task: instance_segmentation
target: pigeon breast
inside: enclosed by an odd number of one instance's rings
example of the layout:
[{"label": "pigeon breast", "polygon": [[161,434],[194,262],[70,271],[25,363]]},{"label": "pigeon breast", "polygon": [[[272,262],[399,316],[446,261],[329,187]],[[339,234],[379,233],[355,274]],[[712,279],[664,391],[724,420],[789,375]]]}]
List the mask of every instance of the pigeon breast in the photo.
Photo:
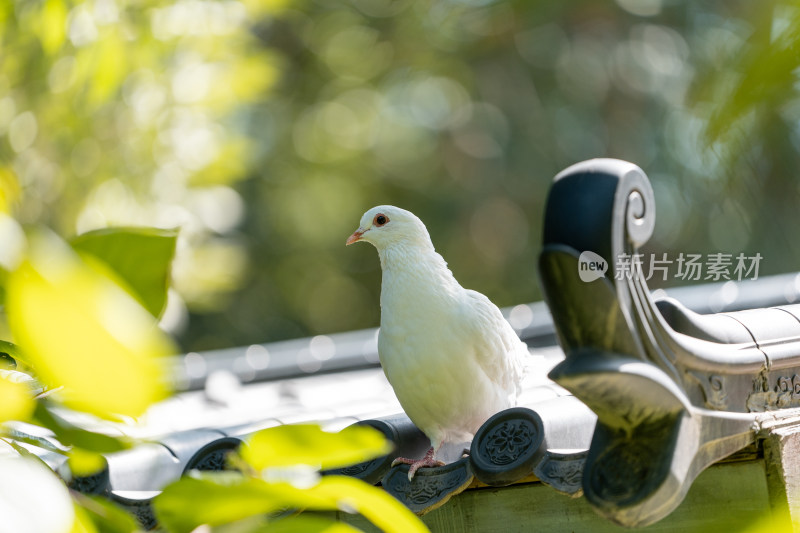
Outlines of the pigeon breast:
[{"label": "pigeon breast", "polygon": [[462,288],[428,240],[425,244],[416,243],[400,244],[379,250],[383,272],[381,295],[381,325],[379,335],[379,356],[385,373],[408,417],[430,438],[435,449],[443,442],[467,442],[484,421],[493,414],[514,405],[519,389],[522,358],[528,351],[495,305],[482,294]]}]

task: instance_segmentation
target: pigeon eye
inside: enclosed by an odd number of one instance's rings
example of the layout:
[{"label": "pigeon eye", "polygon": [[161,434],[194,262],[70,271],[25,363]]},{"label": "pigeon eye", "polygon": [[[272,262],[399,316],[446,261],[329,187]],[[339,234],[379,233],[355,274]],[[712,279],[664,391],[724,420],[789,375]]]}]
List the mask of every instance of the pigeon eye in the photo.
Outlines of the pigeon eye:
[{"label": "pigeon eye", "polygon": [[384,225],[390,220],[386,216],[382,214],[377,214],[374,220],[374,224],[379,227]]}]

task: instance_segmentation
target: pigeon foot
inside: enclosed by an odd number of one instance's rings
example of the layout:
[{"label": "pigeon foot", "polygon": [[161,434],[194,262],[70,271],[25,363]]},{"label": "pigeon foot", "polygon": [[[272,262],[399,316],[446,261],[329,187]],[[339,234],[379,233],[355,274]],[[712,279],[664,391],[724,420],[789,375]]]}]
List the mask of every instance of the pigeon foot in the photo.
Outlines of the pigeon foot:
[{"label": "pigeon foot", "polygon": [[396,458],[390,466],[394,466],[398,464],[406,464],[410,465],[408,476],[408,480],[411,481],[419,468],[424,467],[434,467],[443,466],[446,464],[441,461],[434,459],[434,449],[432,446],[422,459],[417,460],[401,457]]}]

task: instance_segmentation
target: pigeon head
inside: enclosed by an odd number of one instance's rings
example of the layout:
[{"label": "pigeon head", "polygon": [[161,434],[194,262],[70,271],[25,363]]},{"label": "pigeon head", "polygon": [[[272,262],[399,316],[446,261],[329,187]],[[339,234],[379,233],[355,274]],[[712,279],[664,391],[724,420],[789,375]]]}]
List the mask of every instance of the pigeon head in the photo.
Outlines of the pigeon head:
[{"label": "pigeon head", "polygon": [[383,205],[371,208],[361,218],[359,227],[346,241],[347,245],[362,241],[371,243],[380,251],[396,245],[404,245],[432,247],[428,232],[421,220],[409,211],[389,205]]}]

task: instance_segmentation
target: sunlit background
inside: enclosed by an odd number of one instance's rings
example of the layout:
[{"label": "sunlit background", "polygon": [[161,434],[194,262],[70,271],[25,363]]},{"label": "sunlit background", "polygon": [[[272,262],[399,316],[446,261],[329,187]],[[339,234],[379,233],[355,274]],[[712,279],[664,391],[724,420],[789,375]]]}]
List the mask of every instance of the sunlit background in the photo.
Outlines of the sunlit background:
[{"label": "sunlit background", "polygon": [[484,292],[502,307],[541,299],[536,273],[543,205],[552,176],[572,163],[598,156],[623,158],[642,166],[653,182],[657,200],[656,234],[647,251],[761,253],[760,275],[798,270],[800,247],[796,242],[799,202],[800,84],[800,12],[796,3],[736,1],[579,0],[555,2],[470,0],[178,0],[13,0],[0,2],[0,191],[15,202],[15,217],[25,224],[46,224],[65,237],[116,224],[181,228],[170,299],[163,323],[186,351],[241,345],[378,325],[380,274],[376,253],[369,245],[343,246],[365,209],[386,202],[412,210],[426,222],[435,244],[463,285]]}]

